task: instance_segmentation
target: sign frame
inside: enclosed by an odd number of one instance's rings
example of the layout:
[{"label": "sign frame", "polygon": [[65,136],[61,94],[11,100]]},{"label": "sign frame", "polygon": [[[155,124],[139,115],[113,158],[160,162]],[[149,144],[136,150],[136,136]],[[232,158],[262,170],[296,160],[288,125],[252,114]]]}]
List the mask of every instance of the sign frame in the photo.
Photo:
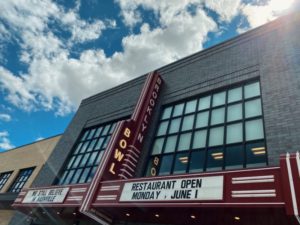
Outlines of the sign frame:
[{"label": "sign frame", "polygon": [[69,192],[70,188],[68,187],[62,187],[60,188],[53,188],[41,189],[37,189],[29,190],[24,197],[24,199],[22,201],[23,204],[50,204],[63,203],[65,200]]},{"label": "sign frame", "polygon": [[[190,201],[224,201],[224,176],[220,175],[218,176],[202,176],[183,178],[173,179],[166,179],[154,180],[139,182],[128,182],[124,183],[121,193],[120,192],[119,202],[159,202]],[[131,197],[130,199],[129,194]]]}]

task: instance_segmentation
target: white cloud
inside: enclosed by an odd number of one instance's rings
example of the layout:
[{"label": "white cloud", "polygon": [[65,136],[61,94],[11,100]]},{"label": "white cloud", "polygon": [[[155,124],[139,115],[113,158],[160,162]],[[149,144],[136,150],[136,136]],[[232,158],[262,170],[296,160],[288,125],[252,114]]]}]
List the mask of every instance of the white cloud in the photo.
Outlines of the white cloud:
[{"label": "white cloud", "polygon": [[10,34],[7,30],[4,25],[0,23],[0,40],[4,40],[9,38],[10,36]]},{"label": "white cloud", "polygon": [[80,19],[77,11],[68,11],[70,12],[64,14],[62,13],[61,23],[65,26],[71,31],[72,35],[71,41],[82,42],[83,42],[96,39],[101,35],[102,30],[106,28],[106,26],[103,21],[98,20],[93,23],[89,23],[85,21]]},{"label": "white cloud", "polygon": [[127,26],[132,27],[138,23],[142,23],[142,15],[138,8],[141,7],[146,10],[153,10],[156,15],[159,19],[162,25],[169,24],[176,14],[176,13],[180,13],[194,7],[201,7],[204,5],[208,8],[214,11],[220,15],[220,19],[229,23],[231,19],[238,14],[241,0],[185,0],[174,0],[170,1],[148,0],[115,0],[120,6],[121,10],[121,14],[124,22]]},{"label": "white cloud", "polygon": [[[83,98],[104,90],[130,79],[135,76],[140,75],[202,49],[202,45],[205,41],[208,33],[217,30],[217,24],[206,14],[199,1],[193,0],[187,1],[177,0],[173,2],[161,1],[157,4],[152,4],[152,1],[134,1],[132,6],[124,6],[128,12],[132,9],[138,15],[138,7],[142,6],[153,11],[156,15],[161,26],[156,28],[152,28],[140,18],[136,17],[142,24],[139,33],[130,35],[122,39],[123,52],[116,52],[109,58],[102,49],[90,50],[84,50],[78,59],[70,57],[70,46],[79,42],[85,42],[99,37],[104,27],[115,27],[117,23],[113,20],[97,21],[89,23],[80,19],[78,13],[78,7],[67,12],[49,0],[35,2],[31,8],[35,11],[30,12],[32,1],[28,5],[21,1],[9,3],[4,3],[7,14],[1,16],[19,33],[18,37],[22,40],[20,60],[28,65],[28,74],[14,74],[5,68],[0,66],[0,87],[7,91],[6,99],[16,106],[25,110],[54,110],[56,114],[63,115],[75,109]],[[73,35],[67,42],[54,34],[47,24],[52,19],[67,27]],[[194,8],[193,12],[188,11],[190,6]],[[25,11],[22,15],[18,15],[20,11]],[[37,12],[44,9],[44,12]],[[134,22],[126,21],[130,24]],[[24,18],[17,18],[19,16]]]},{"label": "white cloud", "polygon": [[[12,0],[10,1],[2,1],[0,4],[0,19],[4,20],[8,25],[11,33],[17,34],[17,40],[21,42],[22,50],[30,53],[30,57],[27,55],[25,62],[27,62],[31,57],[48,56],[46,57],[52,56],[66,47],[65,40],[60,40],[47,25],[55,23],[59,24],[62,29],[71,33],[71,38],[70,40],[72,43],[89,41],[99,38],[103,29],[107,29],[104,22],[100,20],[88,21],[82,20],[79,16],[78,12],[80,3],[78,1],[76,6],[73,10],[66,11],[60,6],[49,0],[42,0],[38,1],[30,0],[26,1],[20,0]],[[5,27],[2,25],[0,28],[1,32]],[[22,53],[23,56],[27,54]],[[110,26],[109,21],[108,24]]]},{"label": "white cloud", "polygon": [[32,109],[33,109],[33,105],[30,103],[35,102],[36,102],[35,97],[28,89],[24,84],[25,80],[23,77],[14,76],[11,72],[0,66],[0,87],[7,90],[8,92],[6,99],[14,105],[18,107],[22,108],[28,111]]},{"label": "white cloud", "polygon": [[251,28],[253,28],[264,24],[277,18],[284,13],[284,11],[288,9],[294,2],[294,0],[270,0],[263,4],[258,4],[259,2],[248,4],[244,4],[240,7],[242,12],[247,18]]},{"label": "white cloud", "polygon": [[3,120],[1,121],[7,122],[11,121],[11,116],[8,114],[0,113],[0,121]]},{"label": "white cloud", "polygon": [[[67,87],[77,82],[72,80],[80,76],[79,82],[85,79],[83,72],[87,69],[80,70],[74,74],[68,74],[81,67],[86,67],[79,61],[68,58],[70,49],[75,44],[93,40],[99,38],[103,29],[107,27],[112,28],[116,26],[116,21],[107,19],[105,22],[99,20],[89,21],[82,20],[79,16],[79,1],[74,9],[66,11],[60,6],[50,0],[32,1],[13,0],[0,2],[0,19],[4,20],[10,29],[10,34],[1,23],[0,27],[2,39],[9,40],[9,38],[13,38],[19,42],[21,49],[19,60],[28,65],[29,74],[14,74],[0,65],[0,88],[7,90],[6,99],[14,105],[28,111],[38,109],[51,110],[58,110],[59,113],[66,112],[70,112],[79,101],[76,97],[69,99],[70,94],[66,91],[78,92],[71,87]],[[55,35],[54,31],[50,29],[49,24],[57,23],[61,28],[70,32],[71,36],[68,40],[63,39]],[[80,86],[78,84],[78,90],[82,90]],[[74,69],[74,61],[77,62]],[[79,92],[82,98],[83,93]],[[56,94],[60,92],[64,94]]]},{"label": "white cloud", "polygon": [[13,145],[12,144],[8,138],[9,137],[9,133],[6,131],[0,131],[0,150],[8,150],[16,147]]},{"label": "white cloud", "polygon": [[241,2],[241,0],[229,0],[231,1],[225,0],[205,0],[205,5],[210,9],[218,13],[223,21],[230,22],[232,18],[238,14]]},{"label": "white cloud", "polygon": [[171,20],[176,17],[177,13],[188,12],[188,8],[192,6],[197,7],[201,6],[202,1],[196,0],[184,0],[186,1],[178,0],[173,0],[172,2],[168,1],[148,0],[115,0],[120,6],[121,10],[121,14],[123,18],[124,23],[129,26],[133,26],[142,21],[142,15],[139,9],[141,7],[146,10],[152,10],[158,18],[162,26],[164,26],[172,22]]},{"label": "white cloud", "polygon": [[46,139],[43,137],[39,137],[34,141],[40,141]]}]

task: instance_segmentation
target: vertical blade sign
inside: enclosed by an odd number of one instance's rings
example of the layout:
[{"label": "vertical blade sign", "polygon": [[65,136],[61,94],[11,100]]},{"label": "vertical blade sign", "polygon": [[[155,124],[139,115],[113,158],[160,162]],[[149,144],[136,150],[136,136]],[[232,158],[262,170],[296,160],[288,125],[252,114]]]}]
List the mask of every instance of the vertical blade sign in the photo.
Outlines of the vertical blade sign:
[{"label": "vertical blade sign", "polygon": [[149,73],[144,86],[141,94],[132,116],[127,122],[124,127],[121,127],[121,131],[119,137],[115,139],[114,149],[110,158],[109,168],[105,173],[102,180],[111,179],[126,179],[130,178],[134,176],[136,166],[138,161],[145,137],[152,115],[152,113],[156,104],[161,87],[163,81],[156,71],[152,73]]},{"label": "vertical blade sign", "polygon": [[163,81],[159,74],[155,71],[148,74],[148,75],[137,104],[133,113],[130,119],[118,122],[102,158],[92,181],[89,186],[80,209],[81,212],[92,218],[95,217],[100,218],[90,211],[91,204],[96,194],[100,184],[103,181],[109,180],[126,179],[133,177],[135,173],[135,169],[138,161],[145,137],[148,128],[153,114],[154,108],[156,105]]}]

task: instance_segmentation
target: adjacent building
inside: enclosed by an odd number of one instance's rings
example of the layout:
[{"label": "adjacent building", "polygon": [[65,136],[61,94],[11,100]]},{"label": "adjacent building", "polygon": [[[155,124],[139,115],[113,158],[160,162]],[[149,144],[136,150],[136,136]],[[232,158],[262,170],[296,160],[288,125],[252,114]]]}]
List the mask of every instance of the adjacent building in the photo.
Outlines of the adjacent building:
[{"label": "adjacent building", "polygon": [[0,152],[0,224],[5,225],[9,224],[9,222],[14,213],[14,209],[11,206],[15,200],[19,193],[23,188],[29,188],[36,177],[44,165],[56,144],[59,140],[61,136],[60,135],[53,137],[49,138],[26,145],[11,150]]},{"label": "adjacent building", "polygon": [[225,42],[187,57],[116,87],[83,100],[76,114],[34,182],[31,188],[22,190],[12,206],[20,212],[11,219],[11,225],[18,225],[21,220],[31,224],[225,224],[255,224],[284,225],[299,224],[300,196],[300,96],[300,14],[295,13],[284,17]]}]

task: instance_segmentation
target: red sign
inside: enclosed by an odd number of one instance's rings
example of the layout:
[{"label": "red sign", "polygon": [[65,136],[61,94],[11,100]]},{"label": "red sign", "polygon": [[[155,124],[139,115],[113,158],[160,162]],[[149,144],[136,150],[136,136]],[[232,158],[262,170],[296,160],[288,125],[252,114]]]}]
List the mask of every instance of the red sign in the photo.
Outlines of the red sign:
[{"label": "red sign", "polygon": [[[152,116],[152,113],[156,104],[161,87],[162,81],[158,73],[150,73],[148,76],[136,107],[130,120],[128,120],[119,122],[110,141],[106,150],[107,154],[105,154],[96,174],[102,175],[100,181],[132,178],[135,174],[135,170],[143,144],[144,138]],[[99,176],[96,180],[99,182]]]},{"label": "red sign", "polygon": [[162,80],[157,72],[153,72],[148,74],[145,84],[135,109],[130,120],[120,121],[117,125],[104,154],[94,177],[90,185],[80,210],[84,214],[95,217],[95,215],[90,214],[91,205],[95,198],[100,182],[108,180],[127,179],[133,177],[135,173],[135,170],[140,154],[145,135],[147,131],[161,88]]}]

